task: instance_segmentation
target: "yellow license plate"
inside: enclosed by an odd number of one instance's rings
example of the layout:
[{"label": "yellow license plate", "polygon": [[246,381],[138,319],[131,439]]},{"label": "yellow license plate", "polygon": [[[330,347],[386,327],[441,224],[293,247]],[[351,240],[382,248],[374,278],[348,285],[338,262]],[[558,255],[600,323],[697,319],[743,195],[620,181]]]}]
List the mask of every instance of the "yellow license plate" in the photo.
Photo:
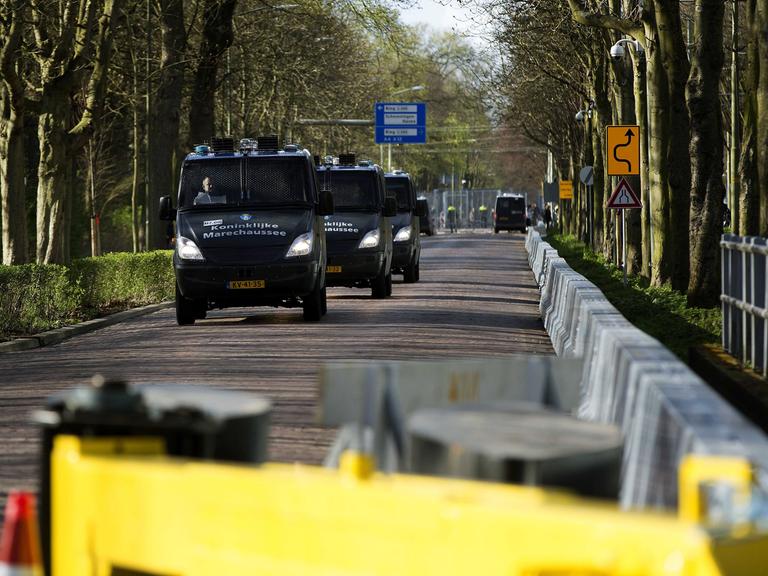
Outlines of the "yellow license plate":
[{"label": "yellow license plate", "polygon": [[243,281],[232,281],[228,282],[228,288],[233,289],[256,289],[265,288],[265,280],[245,280]]},{"label": "yellow license plate", "polygon": [[327,266],[326,268],[326,272],[329,273],[341,273],[342,271],[342,267],[340,266]]}]

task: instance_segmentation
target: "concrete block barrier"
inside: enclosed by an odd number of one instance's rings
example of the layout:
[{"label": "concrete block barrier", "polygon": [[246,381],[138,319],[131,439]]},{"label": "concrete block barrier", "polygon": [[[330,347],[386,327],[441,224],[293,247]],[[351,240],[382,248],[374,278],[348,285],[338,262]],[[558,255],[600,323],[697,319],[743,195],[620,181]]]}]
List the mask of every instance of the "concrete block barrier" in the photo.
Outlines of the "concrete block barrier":
[{"label": "concrete block barrier", "polygon": [[625,439],[620,496],[622,506],[637,508],[661,507],[672,508],[677,506],[678,470],[682,458],[689,453],[746,457],[755,465],[763,482],[768,486],[768,437],[740,414],[658,341],[629,323],[592,283],[577,273],[534,231],[530,231],[527,243],[530,262],[541,291],[540,312],[558,357],[583,359],[579,404],[574,410],[581,419],[619,425]]},{"label": "concrete block barrier", "polygon": [[692,372],[684,370],[673,374],[658,371],[645,374],[640,378],[632,418],[628,419],[625,434],[625,451],[623,456],[620,501],[624,508],[674,508],[678,505],[677,474],[682,457],[691,453],[745,457],[757,467],[760,482],[765,484],[768,467],[768,444],[766,437]]}]

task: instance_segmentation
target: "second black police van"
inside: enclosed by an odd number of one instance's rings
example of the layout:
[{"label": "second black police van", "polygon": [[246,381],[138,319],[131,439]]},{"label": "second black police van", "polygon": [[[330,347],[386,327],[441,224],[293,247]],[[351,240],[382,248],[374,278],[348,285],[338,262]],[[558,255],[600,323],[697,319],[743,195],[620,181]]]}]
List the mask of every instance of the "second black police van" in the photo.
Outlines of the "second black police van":
[{"label": "second black police van", "polygon": [[417,203],[415,191],[410,176],[405,172],[399,170],[385,174],[387,195],[395,198],[397,205],[397,214],[391,219],[393,227],[393,256],[392,269],[393,273],[403,274],[405,283],[418,282],[420,271],[420,219],[427,219],[427,213],[424,209],[422,204]]},{"label": "second black police van", "polygon": [[167,196],[160,199],[160,218],[166,220],[176,220],[176,245],[173,259],[176,278],[176,312],[178,324],[187,325],[205,317],[208,309],[235,306],[302,306],[305,320],[318,321],[326,310],[325,270],[326,266],[326,243],[323,218],[333,213],[333,198],[318,188],[313,159],[308,152],[291,145],[279,151],[277,137],[263,137],[256,140],[244,139],[236,152],[231,139],[214,139],[213,146],[200,146],[183,161],[176,211]]},{"label": "second black police van", "polygon": [[520,194],[504,194],[496,198],[496,203],[494,217],[494,233],[498,233],[501,229],[506,231],[518,230],[524,233],[526,232],[526,198]]},{"label": "second black police van", "polygon": [[396,200],[386,197],[384,173],[378,165],[364,161],[356,164],[354,154],[339,155],[337,164],[329,157],[318,169],[318,176],[322,190],[331,191],[335,208],[334,215],[326,217],[325,226],[328,242],[327,285],[371,288],[373,298],[384,298],[392,293],[392,273],[391,269],[393,248],[391,217],[396,216]]}]

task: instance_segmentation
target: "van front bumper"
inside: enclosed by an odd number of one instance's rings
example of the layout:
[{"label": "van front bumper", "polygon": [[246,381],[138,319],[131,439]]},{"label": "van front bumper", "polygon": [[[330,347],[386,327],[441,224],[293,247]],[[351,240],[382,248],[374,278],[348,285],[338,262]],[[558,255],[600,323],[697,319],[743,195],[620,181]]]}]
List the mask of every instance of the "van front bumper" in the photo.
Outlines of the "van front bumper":
[{"label": "van front bumper", "polygon": [[[181,293],[185,298],[204,299],[222,305],[272,303],[304,297],[316,287],[321,271],[320,264],[316,261],[259,265],[226,266],[192,262],[174,261],[176,279]],[[255,288],[234,288],[231,282],[250,281],[261,287]]]}]

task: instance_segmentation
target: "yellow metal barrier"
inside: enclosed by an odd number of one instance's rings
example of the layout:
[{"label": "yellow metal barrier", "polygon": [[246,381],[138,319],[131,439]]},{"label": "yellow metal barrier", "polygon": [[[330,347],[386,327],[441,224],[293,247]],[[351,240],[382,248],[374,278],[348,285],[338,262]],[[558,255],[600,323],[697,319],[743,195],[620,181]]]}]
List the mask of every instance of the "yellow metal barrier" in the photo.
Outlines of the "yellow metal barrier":
[{"label": "yellow metal barrier", "polygon": [[768,537],[755,535],[715,539],[700,526],[673,516],[621,512],[612,506],[584,501],[554,491],[494,484],[374,473],[366,459],[346,454],[342,470],[272,464],[256,467],[217,464],[152,456],[160,447],[150,441],[131,445],[126,439],[86,440],[71,436],[58,436],[55,442],[51,460],[53,576],[109,575],[122,569],[171,576],[258,574],[389,575],[457,574],[547,576],[760,574],[768,565]]}]

